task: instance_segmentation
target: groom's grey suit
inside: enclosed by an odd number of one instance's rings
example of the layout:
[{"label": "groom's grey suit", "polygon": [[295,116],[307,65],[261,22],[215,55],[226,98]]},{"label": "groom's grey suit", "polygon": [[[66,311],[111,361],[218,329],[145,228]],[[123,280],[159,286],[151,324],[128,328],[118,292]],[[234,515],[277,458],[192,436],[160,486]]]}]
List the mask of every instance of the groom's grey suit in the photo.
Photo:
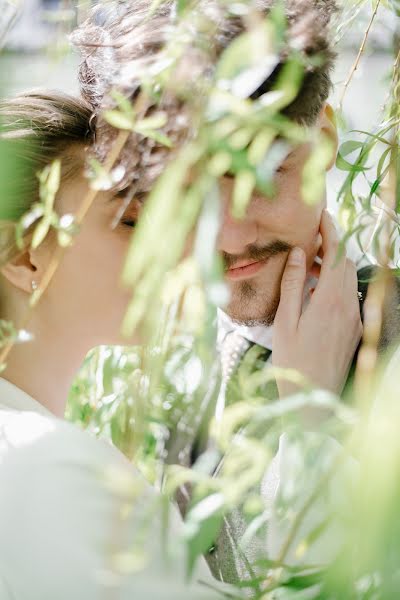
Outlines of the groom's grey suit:
[{"label": "groom's grey suit", "polygon": [[[251,565],[256,560],[265,556],[267,551],[271,551],[270,547],[266,547],[266,536],[254,538],[251,544],[244,549],[239,544],[248,526],[240,510],[236,510],[225,517],[221,530],[215,542],[206,556],[207,561],[212,572],[216,578],[232,583],[236,583],[251,578]],[[384,316],[379,345],[379,353],[386,353],[400,338],[400,281],[394,279],[389,285],[384,308]],[[258,491],[264,500],[266,505],[271,504],[273,498],[277,491],[280,475],[279,457],[277,456],[260,483]],[[363,307],[369,284],[374,276],[375,268],[369,266],[361,269],[358,273],[360,304],[360,310],[363,317]],[[333,558],[340,547],[340,539],[328,528],[324,535],[333,535],[336,539],[329,538],[330,554],[325,556],[319,555],[319,560],[323,562]],[[351,388],[358,351],[356,351],[346,387],[346,397]],[[187,509],[188,495],[178,495],[178,503],[182,513]],[[340,447],[332,438],[328,443],[328,451],[336,454]],[[349,465],[345,468],[351,471],[354,465]],[[268,524],[263,526],[265,535]],[[266,353],[266,359],[270,354]]]}]

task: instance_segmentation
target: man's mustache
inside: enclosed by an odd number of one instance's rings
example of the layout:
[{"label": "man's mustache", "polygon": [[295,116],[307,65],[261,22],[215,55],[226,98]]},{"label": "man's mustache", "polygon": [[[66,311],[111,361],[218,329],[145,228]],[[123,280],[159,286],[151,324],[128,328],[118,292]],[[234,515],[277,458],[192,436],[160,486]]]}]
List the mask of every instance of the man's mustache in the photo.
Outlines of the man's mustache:
[{"label": "man's mustache", "polygon": [[227,270],[231,268],[240,261],[248,260],[251,261],[262,261],[281,253],[288,253],[294,246],[282,240],[274,240],[273,242],[261,247],[254,245],[247,246],[246,252],[240,255],[234,255],[223,252],[221,253],[224,263],[225,269]]}]

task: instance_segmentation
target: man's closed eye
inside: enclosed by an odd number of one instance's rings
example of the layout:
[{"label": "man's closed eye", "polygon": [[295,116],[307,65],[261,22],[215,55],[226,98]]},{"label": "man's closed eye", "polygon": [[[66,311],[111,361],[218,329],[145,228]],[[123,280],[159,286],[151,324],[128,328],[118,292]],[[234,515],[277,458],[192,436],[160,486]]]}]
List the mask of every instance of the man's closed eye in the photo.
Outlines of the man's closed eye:
[{"label": "man's closed eye", "polygon": [[130,219],[126,218],[128,219],[123,219],[121,220],[121,224],[127,227],[128,227],[132,228],[136,226],[137,222],[138,221],[134,219]]}]

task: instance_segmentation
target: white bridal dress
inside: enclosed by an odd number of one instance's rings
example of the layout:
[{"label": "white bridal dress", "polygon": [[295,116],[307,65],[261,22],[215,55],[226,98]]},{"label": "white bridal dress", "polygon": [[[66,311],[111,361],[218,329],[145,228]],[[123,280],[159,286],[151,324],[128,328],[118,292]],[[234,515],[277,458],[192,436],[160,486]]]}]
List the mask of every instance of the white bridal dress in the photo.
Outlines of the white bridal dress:
[{"label": "white bridal dress", "polygon": [[144,534],[149,561],[141,554],[129,552],[139,540],[141,519],[160,498],[117,450],[74,426],[55,417],[31,397],[4,379],[0,378],[0,600],[91,600],[104,599],[211,600],[220,594],[199,582],[199,578],[215,588],[217,584],[202,564],[193,584],[185,586],[183,569],[184,559],[179,549],[180,524],[177,516],[171,508],[170,534],[175,550],[166,564],[162,541],[162,525],[157,510],[151,520],[151,531]]}]

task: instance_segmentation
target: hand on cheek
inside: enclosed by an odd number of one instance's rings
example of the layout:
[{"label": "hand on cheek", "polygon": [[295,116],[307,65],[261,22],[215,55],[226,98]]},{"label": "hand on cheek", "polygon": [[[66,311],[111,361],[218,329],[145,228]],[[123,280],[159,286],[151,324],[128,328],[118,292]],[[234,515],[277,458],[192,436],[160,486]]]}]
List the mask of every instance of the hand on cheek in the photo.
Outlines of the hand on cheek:
[{"label": "hand on cheek", "polygon": [[[313,267],[312,271],[319,277],[315,290],[307,307],[303,310],[303,296],[306,277],[306,259],[304,251],[299,248],[293,249],[288,258],[281,284],[281,298],[274,324],[273,365],[280,367],[294,369],[302,374],[312,385],[340,394],[345,383],[351,363],[362,333],[362,327],[357,290],[357,278],[355,265],[344,255],[338,258],[339,240],[334,223],[328,212],[324,211],[321,222],[321,231],[322,241],[320,253],[322,260],[321,265]],[[278,383],[279,396],[284,396],[296,391],[295,385],[282,379]]]}]

